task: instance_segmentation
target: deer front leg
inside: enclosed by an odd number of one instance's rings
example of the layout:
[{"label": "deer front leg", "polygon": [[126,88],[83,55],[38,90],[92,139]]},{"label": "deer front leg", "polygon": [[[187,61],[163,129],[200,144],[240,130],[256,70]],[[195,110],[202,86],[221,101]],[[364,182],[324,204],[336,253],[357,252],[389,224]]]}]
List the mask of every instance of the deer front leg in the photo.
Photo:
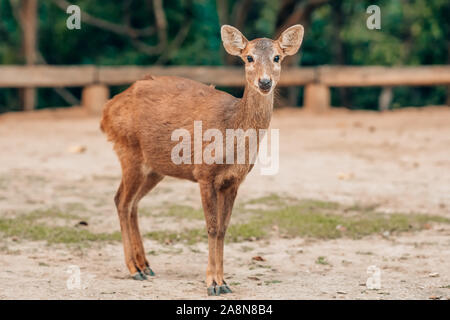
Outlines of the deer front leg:
[{"label": "deer front leg", "polygon": [[206,273],[206,282],[208,295],[216,295],[216,285],[217,285],[215,277],[216,273],[215,252],[216,245],[217,225],[217,196],[216,192],[212,183],[205,182],[205,183],[199,182],[200,187],[201,195],[205,218],[208,235],[208,246],[209,250],[208,257],[208,263]]},{"label": "deer front leg", "polygon": [[234,203],[237,193],[237,186],[233,186],[218,192],[218,225],[216,237],[215,251],[216,279],[217,284],[219,287],[219,293],[230,293],[232,292],[224,280],[223,267],[224,240],[231,216]]}]

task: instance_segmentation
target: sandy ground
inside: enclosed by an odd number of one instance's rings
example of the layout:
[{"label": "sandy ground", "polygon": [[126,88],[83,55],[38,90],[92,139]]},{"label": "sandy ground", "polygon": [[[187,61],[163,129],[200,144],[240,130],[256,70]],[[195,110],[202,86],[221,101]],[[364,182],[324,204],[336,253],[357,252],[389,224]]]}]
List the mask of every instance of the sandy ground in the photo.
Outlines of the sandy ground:
[{"label": "sandy ground", "polygon": [[[275,236],[269,239],[226,244],[225,253],[226,278],[234,291],[229,295],[207,298],[204,282],[207,254],[206,242],[193,245],[160,243],[146,239],[145,245],[151,265],[158,276],[144,282],[130,280],[124,263],[121,243],[95,243],[88,247],[76,248],[14,238],[2,238],[0,245],[0,299],[279,299],[409,299],[450,298],[450,225],[434,225],[427,230],[392,236],[375,235],[357,240],[343,238],[334,240],[286,239]],[[299,110],[285,109],[275,112],[271,128],[280,128],[280,170],[276,176],[261,176],[257,166],[241,187],[237,203],[273,193],[302,199],[306,198],[350,204],[377,205],[379,210],[386,212],[418,212],[450,217],[450,107],[430,107],[383,113],[336,111],[321,115],[311,115]],[[84,115],[79,109],[54,112],[45,111],[28,114],[9,114],[0,116],[0,216],[6,217],[16,212],[81,203],[85,208],[90,231],[97,232],[111,232],[120,230],[112,198],[120,180],[120,167],[111,146],[98,129],[98,118]],[[159,184],[154,191],[142,201],[142,206],[180,203],[200,207],[200,200],[197,184],[168,178]],[[143,232],[161,228],[175,230],[181,227],[177,221],[143,217],[140,224]],[[381,290],[369,290],[366,286],[367,268],[374,265],[381,270]],[[80,268],[81,288],[69,289],[72,272]],[[84,153],[70,153],[67,149],[80,145],[87,148]],[[318,256],[325,256],[329,264],[316,264]],[[263,256],[266,261],[254,262],[252,256]]]}]

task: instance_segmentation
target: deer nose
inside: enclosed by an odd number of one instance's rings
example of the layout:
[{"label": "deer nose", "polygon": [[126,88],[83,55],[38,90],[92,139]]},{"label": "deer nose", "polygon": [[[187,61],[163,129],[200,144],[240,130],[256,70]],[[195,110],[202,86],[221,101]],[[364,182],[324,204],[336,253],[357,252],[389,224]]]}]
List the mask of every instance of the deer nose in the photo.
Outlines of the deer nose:
[{"label": "deer nose", "polygon": [[272,85],[272,80],[267,78],[263,78],[265,79],[259,79],[258,84],[260,89],[261,89],[266,91],[270,89]]}]

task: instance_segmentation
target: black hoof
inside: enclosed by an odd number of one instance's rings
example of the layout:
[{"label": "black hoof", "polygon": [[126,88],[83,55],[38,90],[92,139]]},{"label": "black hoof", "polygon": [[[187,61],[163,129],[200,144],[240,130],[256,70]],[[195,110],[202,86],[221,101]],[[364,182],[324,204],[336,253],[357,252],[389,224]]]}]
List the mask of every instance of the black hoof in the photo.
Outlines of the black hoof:
[{"label": "black hoof", "polygon": [[219,287],[220,294],[221,293],[225,294],[229,293],[232,293],[232,290],[227,286],[229,285],[224,284],[223,285]]},{"label": "black hoof", "polygon": [[222,285],[218,286],[214,280],[212,284],[209,288],[208,286],[207,290],[208,296],[218,296],[221,294],[233,293],[232,292],[232,291],[225,282]]},{"label": "black hoof", "polygon": [[220,287],[218,287],[214,285],[212,286],[211,286],[207,288],[207,292],[208,296],[219,296],[220,294]]},{"label": "black hoof", "polygon": [[139,271],[137,272],[131,277],[135,280],[144,281],[142,280],[147,280],[147,278],[145,274]]},{"label": "black hoof", "polygon": [[146,267],[144,270],[144,273],[147,275],[151,276],[155,276],[155,274],[151,268],[150,267]]}]

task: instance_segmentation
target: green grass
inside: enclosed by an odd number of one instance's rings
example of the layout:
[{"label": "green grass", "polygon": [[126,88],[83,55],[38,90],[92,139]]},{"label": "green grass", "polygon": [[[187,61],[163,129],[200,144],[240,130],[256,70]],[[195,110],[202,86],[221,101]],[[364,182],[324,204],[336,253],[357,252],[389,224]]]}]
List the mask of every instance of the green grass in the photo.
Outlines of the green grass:
[{"label": "green grass", "polygon": [[266,285],[277,284],[282,283],[282,281],[278,280],[267,280],[269,281],[264,281],[265,286]]},{"label": "green grass", "polygon": [[[419,230],[423,229],[427,223],[435,222],[442,223],[450,223],[449,219],[437,216],[433,216],[420,214],[386,214],[373,211],[367,212],[363,214],[349,216],[341,215],[335,212],[329,213],[310,207],[306,207],[301,204],[263,212],[247,224],[257,228],[260,232],[272,225],[278,225],[280,231],[290,236],[299,236],[328,239],[331,238],[338,238],[344,235],[354,238],[360,238],[372,234],[381,233],[385,231],[394,232],[399,232]],[[258,237],[258,233],[253,235]],[[339,225],[343,227],[338,229]]]},{"label": "green grass", "polygon": [[[376,211],[376,206],[368,206],[356,205],[348,207],[342,206],[337,203],[314,200],[294,200],[290,198],[283,198],[273,194],[266,197],[252,200],[240,205],[238,213],[250,213],[249,218],[243,223],[232,223],[227,231],[226,240],[230,242],[239,242],[249,240],[268,238],[272,227],[277,226],[280,234],[286,237],[304,237],[324,239],[334,239],[342,237],[357,239],[374,234],[381,234],[388,230],[391,234],[424,229],[427,224],[434,223],[450,223],[450,220],[444,217],[413,213],[408,214],[398,213],[388,214]],[[188,229],[180,232],[158,231],[145,234],[149,238],[163,242],[186,242],[190,244],[206,240],[207,236],[204,228]],[[182,206],[173,206],[168,209],[166,214],[173,216],[191,217],[193,219],[199,219],[203,214],[200,210]],[[253,205],[261,203],[270,207],[266,209],[246,209],[247,205]]]},{"label": "green grass", "polygon": [[[226,242],[239,242],[247,240],[266,239],[270,238],[274,232],[284,237],[298,237],[328,239],[334,239],[342,237],[357,239],[374,234],[381,234],[388,230],[393,235],[403,232],[421,230],[433,223],[450,223],[450,219],[444,217],[414,213],[407,214],[399,213],[388,214],[376,211],[376,206],[343,206],[333,202],[313,200],[296,200],[292,198],[285,198],[272,194],[272,195],[239,204],[234,214],[240,216],[238,221],[232,220],[226,236]],[[11,218],[0,218],[0,233],[5,236],[12,236],[32,240],[44,240],[50,243],[85,243],[95,241],[117,241],[121,239],[120,232],[108,233],[94,233],[84,228],[78,228],[74,227],[76,221],[83,220],[77,213],[85,212],[86,208],[82,204],[74,203],[68,203],[63,210],[52,208],[41,210],[36,210]],[[145,233],[144,237],[164,243],[184,242],[190,244],[207,241],[207,233],[204,226],[197,228],[182,228],[178,231],[159,230]],[[170,205],[155,209],[163,216],[195,220],[203,220],[203,213],[201,209],[178,205]],[[45,223],[45,219],[54,218],[67,220],[67,226],[50,226]],[[255,204],[263,205],[261,209],[255,209]]]},{"label": "green grass", "polygon": [[81,218],[76,215],[64,212],[54,208],[42,210],[35,210],[23,215],[19,215],[13,218],[0,218],[0,233],[5,236],[10,237],[17,237],[21,239],[26,239],[36,241],[47,241],[47,243],[64,243],[68,244],[75,243],[81,243],[89,241],[115,241],[121,239],[120,232],[108,233],[93,233],[85,229],[77,228],[73,226],[49,226],[37,220],[44,218],[58,218],[65,219],[71,222]]},{"label": "green grass", "polygon": [[79,243],[89,241],[116,241],[121,239],[120,232],[108,233],[93,233],[87,230],[72,227],[52,226],[48,226],[44,224],[38,224],[30,223],[26,220],[21,221],[20,219],[8,219],[0,218],[0,232],[7,236],[14,236],[25,239],[36,241],[46,240],[49,243],[64,243],[68,244],[73,243]]},{"label": "green grass", "polygon": [[244,205],[252,205],[256,204],[260,205],[275,206],[285,205],[288,200],[292,200],[292,198],[286,197],[282,197],[276,194],[271,194],[258,198],[247,201]]},{"label": "green grass", "polygon": [[316,264],[326,265],[330,265],[331,264],[327,261],[326,257],[322,256],[319,256],[316,260]]}]

